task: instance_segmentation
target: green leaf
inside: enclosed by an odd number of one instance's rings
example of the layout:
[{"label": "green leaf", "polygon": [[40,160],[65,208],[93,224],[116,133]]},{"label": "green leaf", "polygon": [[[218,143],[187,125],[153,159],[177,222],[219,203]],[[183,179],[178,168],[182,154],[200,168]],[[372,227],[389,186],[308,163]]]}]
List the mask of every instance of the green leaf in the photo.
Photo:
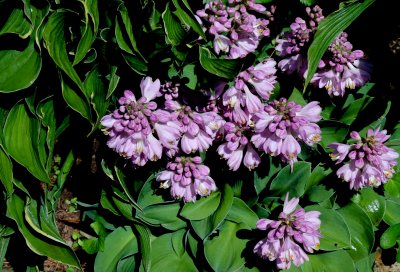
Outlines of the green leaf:
[{"label": "green leaf", "polygon": [[173,233],[172,232],[171,240],[172,246],[174,250],[174,251],[178,256],[182,256],[185,253],[184,238],[186,231],[185,229],[181,229],[177,231]]},{"label": "green leaf", "polygon": [[387,229],[385,231],[382,235],[380,239],[380,246],[384,249],[388,249],[395,246],[396,243],[399,239],[400,241],[400,223],[391,226]]},{"label": "green leaf", "polygon": [[327,146],[335,142],[343,142],[347,135],[349,130],[348,126],[339,122],[333,121],[320,121],[319,125],[321,129],[321,142],[319,143],[322,147],[327,148]]},{"label": "green leaf", "polygon": [[216,211],[210,216],[202,220],[191,220],[191,224],[197,235],[203,240],[209,236],[213,231],[217,229],[226,217],[233,204],[233,192],[230,186],[226,184],[223,191],[220,203]]},{"label": "green leaf", "polygon": [[131,203],[136,210],[142,211],[141,207],[137,204],[129,190],[126,183],[126,178],[123,172],[116,166],[115,165],[114,169],[118,180],[128,198]]},{"label": "green leaf", "polygon": [[259,219],[256,213],[241,199],[234,197],[232,205],[230,210],[226,218],[228,220],[233,221],[239,224],[240,223],[246,224],[249,228],[255,229],[256,227],[256,223]]},{"label": "green leaf", "polygon": [[254,183],[255,191],[259,194],[265,189],[267,185],[270,180],[277,172],[281,170],[281,169],[280,165],[276,165],[274,162],[273,158],[269,155],[267,158],[267,165],[269,165],[268,169],[268,173],[264,177],[260,177],[258,173],[261,170],[256,169],[254,172]]},{"label": "green leaf", "polygon": [[106,97],[106,99],[110,99],[109,98],[113,93],[115,91],[120,79],[120,77],[116,74],[118,67],[116,66],[111,66],[111,71],[110,76],[108,89]]},{"label": "green leaf", "polygon": [[118,228],[108,235],[105,239],[104,251],[98,253],[95,260],[94,267],[94,271],[105,272],[109,272],[116,271],[118,262],[123,258],[134,254],[139,251],[138,246],[138,242],[136,237],[130,226],[125,226]]},{"label": "green leaf", "polygon": [[316,185],[318,186],[314,186],[307,191],[307,195],[309,200],[312,202],[319,203],[323,202],[327,200],[335,194],[335,192],[333,189],[329,189],[329,190],[323,185]]},{"label": "green leaf", "polygon": [[4,260],[6,254],[10,239],[10,237],[0,237],[0,264],[3,268]]},{"label": "green leaf", "polygon": [[308,70],[304,88],[305,91],[317,68],[322,57],[333,40],[353,22],[362,12],[372,4],[376,0],[366,0],[364,1],[355,1],[336,11],[332,13],[320,22],[316,33],[313,41],[310,46],[308,50]]},{"label": "green leaf", "polygon": [[399,212],[400,208],[400,204],[388,199],[386,201],[386,210],[383,219],[385,223],[389,225],[393,225],[399,223],[400,223],[400,214]]},{"label": "green leaf", "polygon": [[186,252],[182,255],[177,255],[173,247],[172,242],[172,233],[168,233],[160,236],[152,241],[151,261],[152,265],[150,271],[158,272],[159,271],[183,271],[187,272],[198,271],[193,261],[190,257]]},{"label": "green leaf", "polygon": [[384,183],[384,193],[386,197],[400,198],[400,172],[396,172],[392,177],[385,185]]},{"label": "green leaf", "polygon": [[308,162],[295,162],[293,168],[293,172],[290,165],[285,166],[272,181],[270,187],[271,192],[271,196],[280,196],[285,195],[288,191],[291,196],[295,196],[299,197],[303,195],[305,190],[305,186],[307,181],[311,174],[311,164]]},{"label": "green leaf", "polygon": [[139,245],[140,251],[142,258],[142,263],[145,269],[145,271],[149,271],[151,266],[151,241],[150,236],[151,238],[151,233],[149,229],[144,225],[136,224],[134,225],[139,234]]},{"label": "green leaf", "polygon": [[45,41],[45,45],[51,57],[57,66],[67,74],[75,83],[80,89],[80,90],[84,92],[84,87],[82,82],[72,65],[68,58],[64,29],[64,18],[68,16],[66,11],[61,10],[57,10],[50,16],[44,28],[43,33],[43,37]]},{"label": "green leaf", "polygon": [[162,17],[164,25],[166,36],[166,37],[171,44],[176,46],[180,44],[183,40],[186,34],[186,33],[181,24],[178,17],[171,12],[170,8],[169,3],[167,3],[165,11],[162,13]]},{"label": "green leaf", "polygon": [[311,6],[314,5],[317,0],[300,0],[301,3],[307,6]]},{"label": "green leaf", "polygon": [[358,261],[370,255],[373,246],[375,238],[373,230],[373,226],[367,214],[356,204],[351,203],[346,206],[338,210],[338,212],[344,219],[349,229],[351,236],[352,250],[348,251],[354,261]]},{"label": "green leaf", "polygon": [[360,192],[360,194],[355,195],[352,200],[362,208],[367,214],[375,226],[378,226],[382,219],[385,213],[386,207],[386,203],[384,197],[376,193],[373,189],[369,187],[370,188],[363,188]]},{"label": "green leaf", "polygon": [[141,75],[146,75],[147,71],[148,73],[148,68],[146,63],[141,59],[135,56],[131,55],[123,54],[123,57],[125,61],[129,66],[132,70]]},{"label": "green leaf", "polygon": [[345,110],[340,120],[341,122],[345,124],[350,125],[355,121],[358,115],[361,111],[365,109],[372,100],[372,97],[367,96],[362,98],[361,98],[354,101],[350,104],[348,108],[344,108],[341,110]]},{"label": "green leaf", "polygon": [[238,237],[238,232],[241,230],[250,229],[247,225],[243,224],[237,224],[229,221],[225,221],[218,232],[218,236],[213,238],[212,240],[206,240],[204,244],[204,253],[207,260],[210,265],[214,271],[219,272],[232,271],[236,271],[242,267],[245,263],[242,253],[245,248],[247,240]]},{"label": "green leaf", "polygon": [[198,79],[197,76],[195,72],[195,65],[193,64],[187,64],[183,69],[181,78],[186,78],[190,81],[184,85],[186,85],[186,86],[192,90],[195,90],[196,88],[197,83]]},{"label": "green leaf", "polygon": [[20,9],[17,8],[13,9],[7,20],[4,24],[0,30],[0,35],[8,33],[17,34],[18,34],[20,38],[24,39],[28,37],[31,33],[31,26],[27,19],[24,16],[24,11]]},{"label": "green leaf", "polygon": [[61,82],[62,94],[64,99],[68,105],[70,107],[75,111],[79,113],[79,114],[90,122],[92,121],[92,117],[91,110],[89,104],[89,103],[84,95],[80,92],[76,92],[66,81],[61,78]]},{"label": "green leaf", "polygon": [[28,87],[32,85],[37,78],[40,72],[42,66],[42,62],[41,58],[39,54],[35,49],[34,45],[34,41],[32,38],[28,45],[23,51],[13,50],[0,50],[0,92],[8,93],[17,91]]},{"label": "green leaf", "polygon": [[154,225],[161,224],[171,223],[182,220],[177,217],[177,215],[180,209],[180,207],[179,203],[169,203],[167,204],[159,204],[148,206],[143,209],[143,212],[138,212],[138,217],[139,217],[149,223]]},{"label": "green leaf", "polygon": [[[355,265],[353,261],[347,252],[343,250],[339,250],[337,251],[331,252],[313,255],[308,255],[310,261],[304,263],[297,271],[307,272],[322,271],[328,271],[337,272],[341,271],[352,272],[357,272]],[[291,269],[288,271],[296,271],[296,269]]]},{"label": "green leaf", "polygon": [[[187,9],[188,5],[189,4],[185,1],[179,0],[173,0],[173,4],[175,5],[176,9],[174,13],[181,21],[184,25],[185,24],[190,27],[206,41],[207,39],[202,27],[195,18],[193,13],[189,10]],[[184,5],[185,7],[186,5],[186,11],[185,9]]]},{"label": "green leaf", "polygon": [[195,202],[189,202],[185,204],[180,213],[181,216],[187,219],[192,220],[200,220],[205,218],[209,216],[214,213],[216,209],[217,209],[220,202],[221,194],[220,192],[215,192],[210,195],[206,197],[202,197],[201,199]]},{"label": "green leaf", "polygon": [[37,47],[41,50],[42,44],[43,29],[44,25],[43,24],[49,13],[50,9],[50,5],[47,1],[43,1],[39,4],[32,0],[33,4],[32,5],[31,0],[22,0],[24,4],[24,12],[26,17],[30,20],[31,24],[31,31],[34,35],[32,37],[36,42]]},{"label": "green leaf", "polygon": [[13,189],[13,166],[11,160],[8,155],[3,149],[3,148],[0,143],[0,180],[6,190],[8,196],[12,195]]},{"label": "green leaf", "polygon": [[351,246],[351,238],[350,231],[346,223],[340,214],[336,210],[324,208],[318,205],[306,206],[305,209],[307,211],[318,211],[322,214],[320,215],[321,225],[320,229],[322,237],[320,239],[320,249],[322,250],[329,251],[343,249],[349,249]]},{"label": "green leaf", "polygon": [[151,176],[147,179],[139,193],[138,199],[137,202],[142,209],[143,209],[148,206],[155,204],[159,204],[164,202],[164,200],[160,194],[156,194],[153,188],[152,189],[152,184],[155,178],[155,175],[149,175]]},{"label": "green leaf", "polygon": [[39,155],[40,149],[44,149],[44,146],[39,146],[38,141],[38,136],[40,125],[38,120],[30,115],[27,110],[25,105],[19,101],[10,111],[3,129],[4,139],[4,146],[10,156],[20,164],[27,168],[27,170],[39,180],[45,182],[50,183],[50,179],[44,165],[41,162]]},{"label": "green leaf", "polygon": [[300,91],[296,88],[294,88],[292,93],[288,99],[288,101],[293,101],[298,104],[302,106],[305,106],[307,103],[304,99]]},{"label": "green leaf", "polygon": [[26,223],[23,216],[24,214],[24,207],[25,205],[23,200],[15,194],[8,200],[7,207],[7,216],[13,219],[16,223],[20,232],[23,235],[28,247],[37,254],[42,256],[46,256],[63,263],[77,268],[81,268],[79,262],[72,249],[64,245],[48,239],[32,231]]},{"label": "green leaf", "polygon": [[200,63],[204,69],[212,74],[229,79],[233,79],[237,75],[240,70],[242,66],[242,60],[234,59],[219,59],[212,56],[210,51],[207,48],[199,47]]}]

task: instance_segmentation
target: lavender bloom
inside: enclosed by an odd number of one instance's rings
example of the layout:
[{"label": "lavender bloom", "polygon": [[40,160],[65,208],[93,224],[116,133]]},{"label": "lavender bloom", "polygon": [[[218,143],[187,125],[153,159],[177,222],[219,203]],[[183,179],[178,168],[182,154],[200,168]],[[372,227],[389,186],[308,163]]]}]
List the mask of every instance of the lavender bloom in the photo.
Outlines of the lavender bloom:
[{"label": "lavender bloom", "polygon": [[338,177],[350,183],[350,189],[360,190],[364,187],[373,186],[378,187],[392,177],[395,172],[393,168],[397,163],[397,159],[400,155],[394,150],[384,145],[384,142],[388,140],[391,135],[387,135],[387,130],[380,131],[379,128],[375,130],[369,129],[366,138],[362,138],[358,133],[354,131],[350,134],[352,139],[356,141],[356,143],[348,145],[346,144],[334,143],[328,146],[334,150],[331,156],[332,160],[336,161],[336,164],[341,164],[347,157],[349,161],[339,168],[336,173]]},{"label": "lavender bloom", "polygon": [[189,154],[198,151],[206,151],[211,145],[216,135],[225,122],[222,117],[213,111],[200,113],[194,111],[188,106],[182,105],[178,102],[173,100],[167,100],[165,103],[166,108],[171,111],[171,115],[174,120],[179,123],[180,130],[182,134],[180,142],[181,148],[184,153]]},{"label": "lavender bloom", "polygon": [[255,133],[251,138],[251,142],[259,149],[273,156],[279,156],[282,160],[291,164],[297,161],[297,157],[301,150],[300,145],[298,141],[300,140],[310,146],[320,141],[320,136],[321,132],[319,126],[314,123],[321,119],[321,108],[316,101],[311,102],[303,107],[293,102],[288,102],[284,97],[278,101],[276,100],[265,106],[263,111],[254,114],[255,126]]},{"label": "lavender bloom", "polygon": [[249,131],[249,127],[246,125],[240,125],[230,122],[224,124],[225,138],[226,142],[220,145],[217,150],[218,154],[223,158],[226,159],[230,170],[234,171],[238,170],[242,162],[249,170],[253,169],[257,167],[261,161],[261,159],[258,154],[253,148],[246,135],[246,132]]},{"label": "lavender bloom", "polygon": [[[226,5],[219,0],[206,3],[205,8],[196,12],[202,25],[209,25],[208,33],[214,36],[214,42],[213,44],[214,50],[218,55],[223,51],[230,59],[242,58],[248,54],[255,51],[261,39],[266,36],[269,36],[270,32],[268,28],[269,23],[272,19],[272,13],[268,12],[264,6],[255,3],[255,0],[230,0]],[[257,17],[247,11],[251,10],[265,15],[266,19]],[[272,12],[275,11],[272,7]]]},{"label": "lavender bloom", "polygon": [[368,63],[361,59],[365,54],[360,50],[351,51],[353,47],[351,43],[347,41],[347,33],[343,32],[332,42],[320,64],[320,68],[314,76],[311,82],[321,88],[325,87],[329,95],[338,96],[343,96],[346,88],[349,89],[354,89],[363,85],[369,80],[371,67]]},{"label": "lavender bloom", "polygon": [[319,250],[320,226],[321,222],[319,218],[320,212],[316,211],[312,211],[306,212],[301,208],[296,209],[299,199],[295,198],[288,200],[288,193],[285,199],[283,210],[280,214],[278,220],[262,219],[258,220],[257,225],[258,229],[268,231],[267,237],[258,242],[254,248],[254,252],[263,258],[267,258],[271,261],[276,260],[277,267],[280,269],[289,269],[292,261],[295,266],[299,266],[309,259],[305,251],[312,253],[315,250]]},{"label": "lavender bloom", "polygon": [[207,166],[201,164],[201,158],[197,156],[195,157],[176,157],[174,162],[169,162],[165,170],[156,175],[156,180],[160,182],[160,188],[170,188],[171,196],[176,199],[182,199],[186,202],[195,201],[197,195],[204,196],[208,195],[217,189],[214,180],[209,176],[210,170]]},{"label": "lavender bloom", "polygon": [[134,94],[129,90],[124,92],[124,96],[119,99],[119,108],[112,113],[103,117],[101,123],[104,127],[105,132],[110,136],[107,145],[122,156],[131,160],[134,165],[143,166],[148,160],[155,161],[161,158],[163,147],[171,147],[175,145],[180,135],[179,130],[171,119],[169,113],[157,110],[157,104],[151,100],[161,95],[160,90],[160,82],[158,79],[154,81],[148,76],[142,80],[140,85],[142,94],[141,98],[137,101]]}]

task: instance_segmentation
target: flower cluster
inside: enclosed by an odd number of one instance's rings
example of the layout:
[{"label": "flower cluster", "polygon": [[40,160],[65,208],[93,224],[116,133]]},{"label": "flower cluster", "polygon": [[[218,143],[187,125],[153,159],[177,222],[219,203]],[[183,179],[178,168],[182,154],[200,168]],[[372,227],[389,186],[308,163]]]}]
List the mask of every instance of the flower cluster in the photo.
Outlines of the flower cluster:
[{"label": "flower cluster", "polygon": [[357,132],[353,131],[350,135],[355,142],[354,144],[348,144],[334,143],[328,146],[334,150],[330,157],[338,164],[343,162],[347,158],[350,160],[337,170],[337,176],[350,183],[350,189],[354,189],[358,190],[368,186],[378,186],[390,179],[394,172],[393,168],[397,163],[397,159],[399,155],[396,151],[388,147],[383,143],[388,140],[391,135],[387,135],[387,130],[380,131],[379,128],[375,130],[369,129],[367,133],[366,138],[362,138]]},{"label": "flower cluster", "polygon": [[[266,8],[262,5],[255,3],[255,0],[230,0],[225,4],[220,0],[216,0],[207,3],[204,9],[196,11],[196,13],[203,25],[208,26],[208,33],[214,36],[214,51],[218,54],[224,52],[232,59],[241,58],[252,52],[254,52],[258,46],[259,42],[262,38],[271,35],[268,27],[269,23],[272,18],[272,13],[266,11]],[[248,11],[254,11],[261,15],[263,14],[265,18],[261,18],[257,17]],[[272,7],[272,12],[275,10]]]},{"label": "flower cluster", "polygon": [[321,119],[321,108],[316,101],[311,102],[303,107],[293,102],[289,102],[284,97],[279,100],[272,101],[264,107],[263,111],[256,113],[254,117],[255,127],[255,133],[251,139],[252,143],[259,149],[272,156],[280,156],[282,160],[292,164],[297,161],[297,157],[301,150],[298,139],[310,146],[321,140],[321,132],[319,126],[315,123]]},{"label": "flower cluster", "polygon": [[[346,88],[351,89],[362,86],[369,80],[371,67],[367,62],[362,59],[364,55],[363,51],[359,50],[353,50],[353,45],[347,40],[348,34],[343,31],[331,44],[319,63],[317,71],[312,78],[311,83],[320,88],[326,88],[330,96],[343,96]],[[308,7],[306,10],[310,20],[308,24],[303,18],[297,17],[290,27],[290,31],[283,33],[277,40],[277,44],[276,49],[283,58],[277,65],[281,70],[290,74],[296,72],[305,78],[307,73],[307,49],[317,28],[318,23],[323,19],[322,10],[317,5],[312,9]]]},{"label": "flower cluster", "polygon": [[319,218],[321,212],[315,211],[306,212],[301,208],[296,209],[299,199],[295,198],[288,200],[288,193],[284,203],[283,211],[279,215],[279,220],[261,219],[257,221],[257,229],[268,231],[267,237],[258,242],[254,249],[254,253],[258,254],[261,258],[266,258],[272,261],[276,260],[277,267],[280,269],[289,269],[292,261],[295,266],[299,266],[309,259],[305,251],[312,253],[314,250],[319,250],[320,226],[321,222]]},{"label": "flower cluster", "polygon": [[201,158],[197,156],[195,157],[184,157],[176,157],[174,161],[168,163],[165,170],[156,175],[156,180],[160,182],[160,188],[170,188],[171,194],[175,199],[182,199],[186,202],[195,201],[197,195],[206,196],[216,190],[216,186],[214,180],[209,176],[210,170],[207,166],[201,164]]}]

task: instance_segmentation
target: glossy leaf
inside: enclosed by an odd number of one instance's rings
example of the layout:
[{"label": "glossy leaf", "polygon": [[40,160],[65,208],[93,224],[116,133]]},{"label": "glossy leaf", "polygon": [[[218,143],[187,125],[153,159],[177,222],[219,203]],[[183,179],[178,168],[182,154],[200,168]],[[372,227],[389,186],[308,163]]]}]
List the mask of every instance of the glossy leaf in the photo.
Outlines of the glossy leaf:
[{"label": "glossy leaf", "polygon": [[10,111],[3,129],[4,137],[4,146],[12,158],[25,167],[26,167],[29,172],[41,181],[49,183],[50,181],[49,177],[44,165],[41,162],[39,155],[39,149],[44,149],[44,146],[39,146],[38,143],[39,121],[28,113],[25,105],[20,102],[15,105]]},{"label": "glossy leaf", "polygon": [[43,37],[45,41],[45,45],[47,49],[49,54],[57,66],[67,74],[74,83],[78,86],[81,91],[84,91],[84,87],[82,82],[79,76],[73,67],[68,57],[64,30],[64,22],[66,14],[66,11],[56,10],[49,18],[44,28],[43,33]]},{"label": "glossy leaf", "polygon": [[192,220],[198,220],[203,219],[209,216],[214,213],[216,209],[217,209],[220,202],[221,194],[220,192],[215,192],[210,195],[211,196],[203,197],[195,202],[189,202],[185,204],[180,213],[181,216],[187,219]]},{"label": "glossy leaf", "polygon": [[[347,252],[343,250],[339,250],[337,251],[312,255],[308,255],[309,261],[305,263],[296,270],[298,271],[306,272],[323,271],[342,271],[355,272],[357,271],[355,265],[353,261]],[[288,271],[296,271],[293,266],[293,268]]]},{"label": "glossy leaf", "polygon": [[0,144],[0,180],[5,188],[8,196],[13,192],[13,168],[12,163],[8,155]]},{"label": "glossy leaf", "polygon": [[147,222],[151,224],[162,224],[171,223],[176,221],[180,221],[180,220],[177,216],[178,213],[180,209],[180,207],[179,203],[169,203],[167,204],[160,204],[148,206],[147,207],[143,209],[143,213],[141,212],[138,213],[138,216]]},{"label": "glossy leaf", "polygon": [[310,46],[308,50],[308,70],[305,84],[304,91],[312,78],[315,72],[322,57],[333,40],[353,22],[362,12],[372,4],[376,0],[366,0],[364,1],[355,1],[329,15],[323,20],[319,23],[318,28],[313,41]]},{"label": "glossy leaf", "polygon": [[360,112],[365,109],[372,100],[372,98],[368,96],[361,98],[354,101],[350,104],[348,108],[342,109],[345,111],[344,112],[340,120],[343,123],[349,125],[353,123]]},{"label": "glossy leaf", "polygon": [[357,261],[369,256],[373,246],[375,238],[373,230],[373,226],[367,214],[357,205],[353,203],[351,203],[337,211],[342,216],[346,223],[349,229],[351,236],[352,250],[348,251],[351,256],[352,256],[353,260]]},{"label": "glossy leaf", "polygon": [[388,224],[389,225],[400,223],[400,212],[399,214],[400,207],[400,203],[398,203],[392,200],[388,199],[386,201],[386,210],[383,218],[384,222]]},{"label": "glossy leaf", "polygon": [[279,195],[277,196],[285,195],[288,191],[291,196],[296,196],[298,197],[303,195],[307,181],[311,174],[311,164],[308,162],[296,162],[293,167],[293,172],[290,165],[285,166],[272,181],[270,186],[271,194],[274,196]]},{"label": "glossy leaf", "polygon": [[41,58],[39,54],[36,50],[34,46],[34,41],[32,38],[28,45],[23,51],[13,50],[0,50],[0,93],[4,92],[5,93],[15,92],[16,91],[27,88],[33,84],[37,78],[40,72],[42,66],[42,62]]},{"label": "glossy leaf", "polygon": [[332,143],[337,142],[343,142],[344,140],[347,136],[349,130],[347,125],[334,121],[323,121],[319,123],[319,125],[321,129],[321,141],[319,144],[325,148]]},{"label": "glossy leaf", "polygon": [[98,253],[95,260],[94,267],[94,271],[116,271],[117,269],[118,262],[125,257],[129,256],[138,252],[138,242],[136,237],[131,227],[127,226],[118,228],[108,235],[105,239],[104,251]]},{"label": "glossy leaf", "polygon": [[61,82],[62,94],[65,101],[68,105],[70,107],[81,115],[86,119],[91,122],[92,118],[92,116],[90,108],[89,103],[84,95],[80,92],[76,92],[65,80],[61,79]]},{"label": "glossy leaf", "polygon": [[107,100],[113,93],[115,91],[120,79],[121,78],[117,75],[117,71],[118,67],[117,66],[113,66],[112,65],[111,70],[110,76],[108,89],[106,97]]},{"label": "glossy leaf", "polygon": [[142,211],[141,207],[137,204],[129,190],[126,183],[126,178],[123,172],[116,166],[115,165],[114,169],[118,180],[126,195],[133,206],[136,209],[140,211]]},{"label": "glossy leaf", "polygon": [[148,271],[149,271],[151,266],[151,233],[149,229],[145,225],[137,224],[136,223],[135,227],[139,234],[139,239],[138,237],[140,251],[142,258],[142,263],[145,269],[143,270]]},{"label": "glossy leaf", "polygon": [[[201,37],[205,40],[207,40],[207,39],[201,25],[199,24],[195,18],[193,13],[189,10],[187,8],[188,4],[186,1],[180,0],[174,0],[172,1],[176,8],[176,10],[174,13],[181,21],[184,25],[185,24],[190,27]],[[185,8],[186,5],[186,10]]]},{"label": "glossy leaf", "polygon": [[204,245],[204,253],[207,260],[210,265],[215,272],[236,271],[243,266],[244,266],[245,262],[242,253],[245,248],[247,240],[239,238],[237,233],[242,230],[246,230],[250,229],[247,225],[243,224],[237,224],[229,221],[225,221],[218,232],[218,236],[213,238],[212,240],[207,240]]},{"label": "glossy leaf", "polygon": [[318,205],[306,206],[305,209],[307,211],[318,211],[321,213],[320,217],[321,223],[321,227],[320,229],[322,237],[320,239],[320,249],[328,251],[343,249],[347,249],[351,248],[351,236],[349,228],[344,220],[340,214],[336,210],[324,208]]},{"label": "glossy leaf", "polygon": [[72,249],[62,244],[55,242],[51,240],[46,240],[44,236],[39,235],[39,234],[32,231],[26,223],[23,216],[24,214],[24,202],[21,198],[14,194],[9,200],[7,204],[7,215],[15,221],[17,225],[19,230],[24,237],[28,247],[37,254],[42,256],[46,256],[63,263],[77,268],[81,268],[79,262]]},{"label": "glossy leaf", "polygon": [[400,172],[398,172],[393,175],[393,177],[385,184],[384,185],[384,192],[385,196],[389,197],[400,198]]},{"label": "glossy leaf", "polygon": [[8,33],[18,34],[20,38],[24,39],[28,37],[31,33],[31,26],[28,20],[24,17],[24,13],[22,9],[14,8],[16,9],[13,9],[7,20],[1,28],[0,31],[0,35]]},{"label": "glossy leaf", "polygon": [[234,197],[232,205],[230,210],[226,218],[228,220],[233,221],[237,223],[242,223],[246,225],[250,228],[255,229],[256,227],[256,223],[259,219],[257,215],[244,201],[239,198]]},{"label": "glossy leaf", "polygon": [[372,222],[375,226],[379,225],[385,213],[386,207],[386,203],[384,197],[378,194],[371,188],[364,188],[359,192],[361,193],[354,196],[352,200],[362,208],[368,215]]},{"label": "glossy leaf", "polygon": [[184,38],[186,33],[181,24],[178,18],[171,12],[169,4],[168,3],[165,10],[162,14],[166,36],[169,42],[173,45],[178,45],[182,42]]},{"label": "glossy leaf", "polygon": [[396,242],[400,240],[400,223],[391,226],[387,229],[385,231],[382,235],[380,239],[380,245],[383,249],[387,249],[395,246]]},{"label": "glossy leaf", "polygon": [[233,79],[237,75],[240,70],[242,65],[242,61],[238,60],[226,59],[218,59],[212,56],[209,50],[205,48],[201,47],[199,48],[200,62],[201,66],[207,71],[213,74],[224,78]]}]

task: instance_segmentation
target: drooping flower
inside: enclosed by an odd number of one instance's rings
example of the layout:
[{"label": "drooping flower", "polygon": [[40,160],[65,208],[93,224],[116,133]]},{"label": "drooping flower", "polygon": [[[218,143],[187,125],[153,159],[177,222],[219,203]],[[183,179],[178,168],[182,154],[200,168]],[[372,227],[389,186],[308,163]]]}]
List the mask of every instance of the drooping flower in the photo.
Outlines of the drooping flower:
[{"label": "drooping flower", "polygon": [[312,253],[314,250],[318,250],[320,242],[319,239],[321,237],[320,230],[320,226],[321,222],[319,218],[321,212],[315,211],[306,212],[301,208],[297,208],[299,198],[288,199],[288,193],[285,199],[283,210],[279,215],[278,220],[263,219],[257,220],[257,228],[268,232],[266,237],[257,243],[254,249],[254,253],[258,254],[260,257],[269,259],[271,261],[276,261],[278,269],[289,269],[292,261],[295,266],[299,266],[309,259],[306,252]]},{"label": "drooping flower", "polygon": [[372,186],[377,187],[389,180],[395,172],[393,168],[397,163],[397,159],[399,155],[394,149],[387,147],[384,143],[389,139],[390,135],[387,135],[387,131],[378,129],[375,130],[369,129],[367,133],[366,138],[362,138],[357,132],[353,131],[350,135],[352,139],[357,142],[353,144],[348,144],[334,143],[328,146],[333,149],[333,153],[331,155],[332,160],[336,161],[336,164],[341,164],[346,158],[350,159],[346,162],[338,169],[336,173],[338,177],[349,183],[351,189],[359,190],[365,187]]},{"label": "drooping flower", "polygon": [[253,169],[257,167],[261,161],[261,159],[256,151],[255,151],[250,142],[247,135],[249,128],[247,125],[241,125],[231,122],[227,122],[224,126],[225,138],[225,142],[218,147],[217,151],[220,156],[226,160],[230,170],[234,171],[238,170],[242,162],[249,170]]},{"label": "drooping flower", "polygon": [[206,151],[211,145],[216,135],[225,122],[222,117],[213,111],[200,113],[192,110],[190,106],[180,104],[180,103],[174,100],[169,100],[165,102],[166,108],[170,111],[173,119],[179,123],[180,129],[182,136],[180,141],[180,145],[183,152],[187,154],[193,153],[197,151]]},{"label": "drooping flower", "polygon": [[214,180],[209,176],[210,170],[207,166],[203,165],[200,157],[196,156],[197,157],[176,157],[174,161],[167,164],[166,170],[163,171],[157,174],[156,179],[160,183],[160,187],[165,189],[170,188],[171,196],[177,199],[182,199],[186,202],[195,201],[197,195],[203,196],[207,196],[217,189]]},{"label": "drooping flower", "polygon": [[[219,54],[224,53],[231,59],[242,58],[248,54],[255,51],[261,39],[266,36],[269,36],[270,32],[268,28],[269,23],[272,19],[273,6],[270,13],[263,5],[256,4],[254,0],[230,0],[225,4],[220,0],[216,0],[207,3],[204,9],[196,11],[196,13],[202,25],[205,26],[208,33],[214,36],[213,46],[215,53]],[[258,17],[252,13],[259,13],[260,16],[264,15],[264,18]],[[249,11],[255,11],[250,14]]]},{"label": "drooping flower", "polygon": [[266,105],[263,111],[254,115],[255,128],[255,133],[251,138],[251,142],[259,149],[273,156],[279,156],[282,160],[291,164],[297,161],[297,157],[301,150],[299,140],[310,146],[320,141],[321,137],[321,132],[319,126],[315,123],[321,119],[321,108],[316,101],[311,102],[303,107],[293,102],[288,102],[286,98],[281,98],[279,101],[275,100]]},{"label": "drooping flower", "polygon": [[131,160],[134,165],[143,166],[148,160],[155,161],[162,157],[163,148],[172,148],[177,145],[177,141],[180,137],[180,133],[179,129],[172,119],[169,113],[161,110],[157,110],[157,104],[153,101],[156,97],[161,95],[160,90],[160,82],[158,79],[154,81],[148,76],[142,80],[140,85],[142,96],[138,101],[133,92],[128,90],[124,92],[124,96],[117,100],[120,106],[112,113],[103,117],[101,123],[104,127],[104,131],[108,134],[110,138],[107,143],[108,146],[125,158]]}]

